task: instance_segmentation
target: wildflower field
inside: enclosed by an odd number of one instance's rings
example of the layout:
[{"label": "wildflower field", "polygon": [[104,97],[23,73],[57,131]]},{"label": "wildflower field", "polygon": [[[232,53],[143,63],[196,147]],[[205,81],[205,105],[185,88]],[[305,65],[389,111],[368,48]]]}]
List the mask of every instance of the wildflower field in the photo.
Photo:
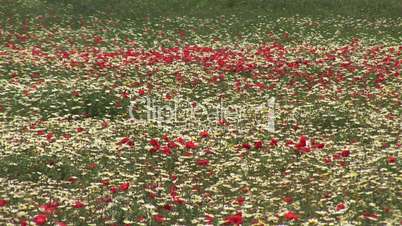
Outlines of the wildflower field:
[{"label": "wildflower field", "polygon": [[[131,18],[100,14],[82,15],[74,14],[74,4],[65,4],[65,14],[58,14],[56,9],[48,8],[38,11],[46,1],[18,1],[21,12],[12,1],[3,0],[0,35],[0,225],[326,225],[398,225],[402,223],[402,55],[402,16],[387,17],[386,11],[377,18],[355,17],[353,9],[350,14],[316,17],[302,14],[270,16],[268,12],[245,16],[229,13],[213,16],[173,15],[168,14],[155,17],[151,14]],[[230,7],[237,7],[237,1],[227,1]]]}]

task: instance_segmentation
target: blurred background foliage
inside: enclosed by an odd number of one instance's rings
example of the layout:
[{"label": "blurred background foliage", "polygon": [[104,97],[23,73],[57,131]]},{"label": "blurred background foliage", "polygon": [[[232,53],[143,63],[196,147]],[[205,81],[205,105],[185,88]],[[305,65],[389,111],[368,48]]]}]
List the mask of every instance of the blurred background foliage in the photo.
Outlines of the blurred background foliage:
[{"label": "blurred background foliage", "polygon": [[60,16],[69,15],[74,17],[91,16],[103,17],[119,19],[143,19],[147,17],[190,16],[205,18],[214,17],[224,15],[235,15],[245,19],[249,19],[260,15],[276,17],[298,15],[302,16],[323,17],[329,17],[339,15],[357,17],[368,19],[374,19],[382,17],[393,18],[402,16],[402,0],[0,0],[0,13],[3,18],[17,16],[30,17],[47,14],[52,14]]}]

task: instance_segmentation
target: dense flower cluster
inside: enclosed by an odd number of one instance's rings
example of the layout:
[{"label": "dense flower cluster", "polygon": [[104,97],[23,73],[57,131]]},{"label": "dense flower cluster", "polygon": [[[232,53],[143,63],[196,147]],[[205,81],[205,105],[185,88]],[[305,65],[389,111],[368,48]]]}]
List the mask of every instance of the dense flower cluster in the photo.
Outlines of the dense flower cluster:
[{"label": "dense flower cluster", "polygon": [[[40,17],[23,21],[9,20],[7,26],[0,29],[0,195],[0,224],[45,225],[216,225],[284,224],[289,225],[387,224],[394,225],[401,222],[401,145],[402,115],[401,40],[386,34],[369,35],[363,32],[352,38],[324,29],[331,26],[352,27],[370,26],[380,30],[400,27],[402,20],[365,21],[339,17],[318,21],[302,17],[284,18],[273,21],[260,17],[242,33],[229,30],[235,18],[204,19],[178,18],[140,24],[98,19],[82,20],[80,28],[73,28],[67,23],[48,27]],[[212,118],[198,113],[199,121],[184,117],[167,126],[151,122],[142,124],[130,119],[128,110],[130,103],[144,97],[152,97],[158,107],[171,104],[177,99],[188,100],[189,108],[200,106],[212,107],[223,103],[229,109],[251,109],[275,96],[275,131],[268,131],[253,120],[234,121],[230,117]],[[146,107],[137,103],[134,113],[137,118],[148,115]],[[283,32],[272,32],[277,26],[283,26]]]}]

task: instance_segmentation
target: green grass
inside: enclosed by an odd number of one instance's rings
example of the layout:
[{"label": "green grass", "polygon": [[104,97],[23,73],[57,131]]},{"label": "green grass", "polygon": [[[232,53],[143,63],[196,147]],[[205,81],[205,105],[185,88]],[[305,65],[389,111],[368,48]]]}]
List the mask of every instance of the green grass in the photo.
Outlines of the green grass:
[{"label": "green grass", "polygon": [[85,16],[98,16],[123,19],[127,18],[134,19],[142,19],[147,16],[151,17],[180,16],[211,17],[215,17],[223,15],[234,15],[249,19],[254,18],[259,15],[286,16],[298,14],[302,16],[329,17],[336,15],[359,17],[365,18],[394,17],[400,17],[402,10],[402,1],[398,0],[383,0],[379,1],[375,0],[184,0],[150,0],[146,1],[138,0],[1,0],[0,13],[10,16],[17,14],[24,16],[41,15],[45,14],[61,16],[64,15],[72,15],[76,17]]},{"label": "green grass", "polygon": [[[275,26],[271,28],[274,33],[301,31],[308,33],[317,31],[327,39],[333,38],[335,32],[346,38],[357,37],[362,34],[369,34],[374,37],[383,37],[387,35],[397,38],[401,37],[400,25],[380,26],[374,25],[382,22],[380,18],[396,19],[401,17],[402,7],[402,0],[385,0],[381,1],[371,0],[215,0],[150,0],[146,1],[134,0],[0,0],[0,27],[6,30],[12,30],[18,32],[24,32],[24,25],[39,23],[43,25],[79,28],[94,23],[90,20],[99,20],[98,23],[106,23],[105,19],[114,23],[106,26],[117,28],[107,34],[127,36],[125,32],[119,34],[119,30],[133,29],[142,32],[145,28],[156,27],[162,30],[171,29],[177,31],[179,27],[165,18],[185,17],[185,20],[193,20],[189,18],[213,19],[208,23],[209,29],[203,26],[196,27],[198,34],[210,35],[220,28],[222,20],[232,21],[231,26],[226,28],[232,37],[242,34],[249,34],[255,25],[259,23],[264,23],[268,20],[276,21]],[[300,26],[278,19],[282,17],[293,18],[298,21],[311,17],[313,24]],[[347,21],[361,19],[365,22],[360,26],[353,26],[348,23],[339,24],[327,22],[337,18],[343,18]],[[297,37],[291,36],[288,41],[297,40]],[[148,42],[153,43],[155,36]],[[374,24],[366,24],[371,20]]]},{"label": "green grass", "polygon": [[67,159],[62,159],[56,156],[36,156],[31,153],[22,153],[18,155],[11,155],[0,159],[1,162],[4,163],[4,167],[0,171],[0,176],[9,178],[10,179],[17,179],[23,181],[36,181],[42,176],[53,179],[58,180],[66,180],[72,175],[79,175],[79,171],[73,163]]}]

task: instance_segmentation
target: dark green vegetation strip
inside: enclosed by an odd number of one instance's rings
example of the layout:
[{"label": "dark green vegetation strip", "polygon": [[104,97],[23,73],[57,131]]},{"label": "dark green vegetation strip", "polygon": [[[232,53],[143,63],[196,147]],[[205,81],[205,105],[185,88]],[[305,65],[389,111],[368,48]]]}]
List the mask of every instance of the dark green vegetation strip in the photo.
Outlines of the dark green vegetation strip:
[{"label": "dark green vegetation strip", "polygon": [[302,16],[308,16],[327,17],[335,15],[349,16],[369,18],[390,17],[400,17],[402,13],[402,1],[398,0],[149,0],[145,1],[141,0],[17,0],[1,0],[0,12],[9,16],[17,14],[26,16],[41,15],[45,12],[61,16],[63,15],[86,16],[103,16],[122,19],[126,18],[135,19],[142,19],[147,16],[185,16],[208,17],[214,17],[222,15],[235,15],[247,18],[253,18],[258,15],[287,16],[298,14]]}]

